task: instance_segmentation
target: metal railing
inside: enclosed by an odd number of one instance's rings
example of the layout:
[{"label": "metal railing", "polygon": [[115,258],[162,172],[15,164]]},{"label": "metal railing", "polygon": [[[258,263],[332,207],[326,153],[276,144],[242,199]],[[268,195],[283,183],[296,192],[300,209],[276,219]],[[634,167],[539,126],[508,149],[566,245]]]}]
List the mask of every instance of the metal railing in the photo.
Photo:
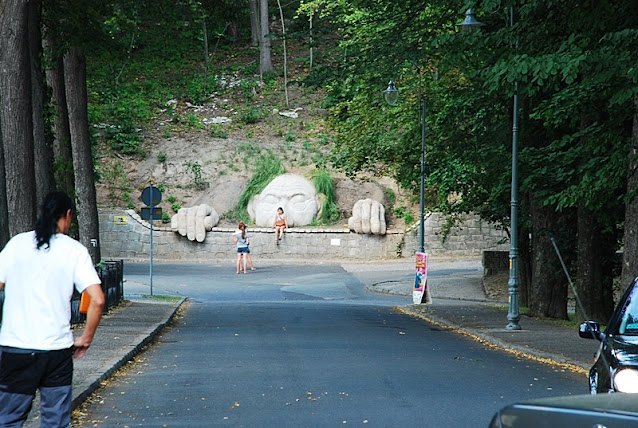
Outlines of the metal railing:
[{"label": "metal railing", "polygon": [[[96,268],[98,274],[102,283],[102,287],[106,300],[104,308],[104,312],[118,305],[123,299],[124,292],[123,287],[124,282],[123,277],[123,260],[117,261],[106,261],[101,266]],[[71,302],[71,324],[81,323],[85,321],[87,315],[79,313],[80,295],[75,289]],[[0,323],[2,319],[2,310],[4,298],[4,292],[0,290]]]}]

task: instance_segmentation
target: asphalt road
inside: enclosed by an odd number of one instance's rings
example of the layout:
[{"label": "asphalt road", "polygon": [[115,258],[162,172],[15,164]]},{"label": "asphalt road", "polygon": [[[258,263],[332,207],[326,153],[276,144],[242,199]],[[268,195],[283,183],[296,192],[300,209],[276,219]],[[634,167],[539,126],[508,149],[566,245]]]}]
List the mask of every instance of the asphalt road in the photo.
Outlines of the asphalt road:
[{"label": "asphalt road", "polygon": [[[458,335],[396,312],[392,307],[400,300],[405,305],[405,297],[381,295],[366,292],[361,282],[338,266],[289,266],[265,267],[247,275],[237,275],[227,266],[164,265],[156,270],[159,277],[153,280],[159,294],[174,293],[193,297],[187,311],[124,374],[113,379],[86,408],[88,420],[93,420],[97,426],[202,427],[216,426],[277,427],[326,427],[346,425],[392,427],[485,427],[497,408],[523,399],[580,393],[588,387],[582,376],[500,352]],[[143,291],[144,266],[129,266],[127,273],[129,292]]]}]

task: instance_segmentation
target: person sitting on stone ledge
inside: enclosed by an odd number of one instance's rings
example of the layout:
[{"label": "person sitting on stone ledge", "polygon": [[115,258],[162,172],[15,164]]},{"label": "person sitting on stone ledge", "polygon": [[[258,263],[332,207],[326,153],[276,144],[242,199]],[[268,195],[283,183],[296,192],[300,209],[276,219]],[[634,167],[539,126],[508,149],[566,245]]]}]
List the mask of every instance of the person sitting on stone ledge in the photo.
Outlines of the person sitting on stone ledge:
[{"label": "person sitting on stone ledge", "polygon": [[286,216],[282,207],[278,207],[277,212],[275,216],[274,222],[275,234],[276,244],[279,245],[279,240],[283,237],[284,231],[288,226]]}]

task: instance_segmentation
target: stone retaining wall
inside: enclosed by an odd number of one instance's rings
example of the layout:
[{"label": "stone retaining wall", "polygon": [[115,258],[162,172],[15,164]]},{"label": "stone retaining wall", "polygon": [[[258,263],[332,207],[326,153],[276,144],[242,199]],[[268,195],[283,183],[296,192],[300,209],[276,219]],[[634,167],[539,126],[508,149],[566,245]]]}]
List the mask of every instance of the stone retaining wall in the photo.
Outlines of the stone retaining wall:
[{"label": "stone retaining wall", "polygon": [[[251,254],[260,259],[280,259],[303,260],[328,259],[368,259],[395,258],[399,256],[412,256],[418,247],[418,226],[405,230],[390,230],[383,236],[356,234],[346,228],[324,227],[302,227],[289,229],[280,244],[276,246],[273,228],[248,227],[251,238]],[[441,233],[444,223],[444,217],[436,212],[426,216],[424,241],[426,252],[435,255],[480,255],[483,250],[507,248],[507,244],[501,244],[505,237],[503,233],[478,220],[475,216],[469,218],[461,225],[452,229],[445,243],[441,243]],[[236,254],[236,248],[232,238],[235,228],[216,227],[206,234],[204,243],[193,242],[155,221],[153,228],[153,258],[159,260],[212,261],[226,260]],[[150,259],[150,224],[142,219],[132,210],[122,211],[100,211],[100,243],[102,258]]]},{"label": "stone retaining wall", "polygon": [[482,258],[482,263],[484,271],[484,276],[491,275],[496,275],[505,272],[509,272],[509,251],[503,250],[499,251],[493,250],[487,250],[483,251]]}]

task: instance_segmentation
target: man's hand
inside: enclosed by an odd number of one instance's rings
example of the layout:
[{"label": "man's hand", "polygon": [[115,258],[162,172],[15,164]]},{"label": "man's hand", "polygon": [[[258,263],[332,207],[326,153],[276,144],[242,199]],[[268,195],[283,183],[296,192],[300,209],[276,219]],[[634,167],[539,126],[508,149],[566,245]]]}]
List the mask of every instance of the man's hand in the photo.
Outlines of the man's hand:
[{"label": "man's hand", "polygon": [[80,358],[84,357],[89,347],[90,347],[91,341],[88,341],[81,336],[77,338],[75,338],[73,348],[72,347],[73,353],[73,357],[76,358]]},{"label": "man's hand", "polygon": [[73,352],[73,356],[76,358],[82,358],[86,353],[91,344],[94,335],[101,318],[103,309],[105,302],[105,298],[100,284],[94,284],[85,289],[90,298],[85,327],[82,335],[74,339]]}]

